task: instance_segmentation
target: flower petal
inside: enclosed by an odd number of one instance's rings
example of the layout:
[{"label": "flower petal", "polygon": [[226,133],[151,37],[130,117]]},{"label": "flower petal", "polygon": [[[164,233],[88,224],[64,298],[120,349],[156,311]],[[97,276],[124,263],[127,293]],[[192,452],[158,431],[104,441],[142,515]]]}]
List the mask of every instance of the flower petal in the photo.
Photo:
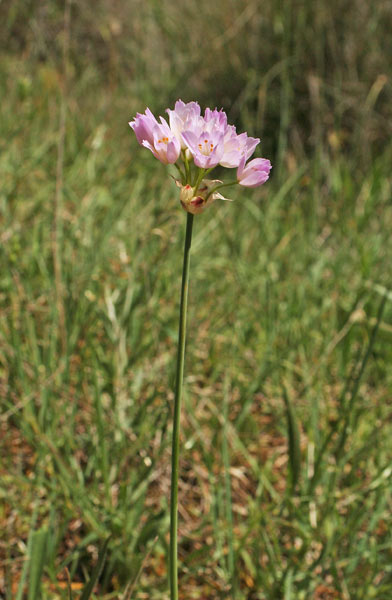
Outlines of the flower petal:
[{"label": "flower petal", "polygon": [[246,187],[256,187],[265,183],[268,179],[271,168],[270,160],[262,158],[254,159],[251,161],[244,167],[244,158],[243,156],[237,172],[238,183]]}]

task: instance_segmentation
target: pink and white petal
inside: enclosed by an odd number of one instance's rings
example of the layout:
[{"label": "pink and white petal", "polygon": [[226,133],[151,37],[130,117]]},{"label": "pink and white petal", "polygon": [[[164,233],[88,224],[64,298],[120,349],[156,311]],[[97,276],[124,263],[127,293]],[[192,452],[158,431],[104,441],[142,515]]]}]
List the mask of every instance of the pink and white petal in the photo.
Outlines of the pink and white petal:
[{"label": "pink and white petal", "polygon": [[223,143],[217,143],[214,145],[214,149],[210,156],[214,160],[216,165],[219,164],[223,156],[224,152],[224,148]]},{"label": "pink and white petal", "polygon": [[256,158],[258,159],[254,159],[248,163],[247,167],[249,167],[253,169],[256,169],[261,172],[265,172],[268,176],[270,171],[272,167],[270,162],[269,159],[261,158]]},{"label": "pink and white petal", "polygon": [[246,156],[244,155],[242,155],[240,162],[238,166],[237,173],[237,178],[239,179],[241,178],[243,173],[246,160]]},{"label": "pink and white petal", "polygon": [[145,147],[155,154],[155,149],[153,145],[148,141],[147,140],[143,140],[141,143],[141,145]]},{"label": "pink and white petal", "polygon": [[202,168],[209,168],[209,166],[208,161],[210,157],[202,154],[198,152],[194,154],[194,162],[197,167]]},{"label": "pink and white petal", "polygon": [[252,188],[260,185],[264,183],[268,179],[268,175],[265,176],[265,178],[261,178],[259,173],[255,171],[248,174],[241,179],[238,183],[243,186]]},{"label": "pink and white petal", "polygon": [[175,106],[174,111],[175,111],[180,114],[185,107],[185,103],[180,99],[178,99],[175,104]]},{"label": "pink and white petal", "polygon": [[177,138],[173,138],[173,140],[168,143],[167,146],[167,157],[168,163],[172,164],[176,162],[179,157],[181,149],[180,144]]},{"label": "pink and white petal", "polygon": [[245,149],[247,159],[252,155],[255,149],[260,142],[260,138],[256,138],[248,137],[245,144],[246,151]]},{"label": "pink and white petal", "polygon": [[175,111],[169,110],[168,109],[169,116],[169,120],[170,128],[172,132],[179,140],[181,143],[181,132],[183,124],[182,120],[180,118],[176,113]]},{"label": "pink and white petal", "polygon": [[220,162],[221,166],[225,167],[226,168],[234,168],[238,167],[241,159],[241,154],[236,150],[232,150],[234,151],[224,152],[224,153]]},{"label": "pink and white petal", "polygon": [[146,108],[145,115],[149,118],[150,118],[155,122],[156,122],[156,118],[155,117],[149,108]]},{"label": "pink and white petal", "polygon": [[189,102],[185,104],[181,101],[182,106],[178,106],[176,101],[175,109],[181,117],[181,118],[185,120],[190,117],[196,117],[200,116],[200,107],[198,103],[193,101]]},{"label": "pink and white petal", "polygon": [[129,124],[134,131],[138,141],[141,144],[143,140],[148,139],[151,143],[152,141],[154,127],[158,126],[158,123],[154,116],[149,109],[146,109],[145,114],[137,113],[135,119],[129,123]]},{"label": "pink and white petal", "polygon": [[161,116],[159,118],[160,122],[159,125],[164,127],[168,127],[168,124],[165,118]]},{"label": "pink and white petal", "polygon": [[269,173],[271,168],[270,161],[266,159],[255,159],[246,166],[241,175],[238,179],[239,184],[248,187],[256,187],[263,184],[267,181],[269,177]]},{"label": "pink and white petal", "polygon": [[186,145],[191,151],[197,148],[198,138],[194,133],[190,131],[187,131],[182,133],[182,138],[186,144]]}]

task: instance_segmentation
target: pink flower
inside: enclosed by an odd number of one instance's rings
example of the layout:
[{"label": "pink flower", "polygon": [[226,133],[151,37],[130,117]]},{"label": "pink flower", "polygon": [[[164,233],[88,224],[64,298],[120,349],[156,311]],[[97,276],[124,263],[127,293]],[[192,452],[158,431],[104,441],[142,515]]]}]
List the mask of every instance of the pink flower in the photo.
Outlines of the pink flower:
[{"label": "pink flower", "polygon": [[144,116],[138,113],[134,120],[129,124],[134,131],[139,143],[150,150],[156,158],[164,164],[171,164],[176,162],[179,157],[181,150],[180,140],[174,135],[166,121],[160,116],[160,124],[148,108],[147,108]]},{"label": "pink flower", "polygon": [[[203,118],[193,110],[191,118],[188,117],[182,130],[183,136],[182,148],[184,146],[184,142],[194,157],[197,166],[208,163],[208,168],[218,165],[212,158],[208,161],[204,158],[200,158],[200,152],[206,154],[205,144],[210,142],[209,137],[213,136],[217,142],[219,135],[223,135],[223,154],[221,146],[214,154],[214,160],[218,155],[222,155],[218,163],[227,168],[235,168],[239,166],[243,154],[247,159],[251,156],[260,140],[257,138],[248,137],[246,133],[237,134],[234,126],[227,124],[227,114],[222,110],[212,109],[206,108]],[[188,133],[193,133],[198,139],[197,143],[193,137],[188,137]],[[181,107],[183,109],[195,103],[190,103]],[[207,143],[206,140],[205,134],[208,134]]]},{"label": "pink flower", "polygon": [[[228,168],[237,168],[237,183],[247,187],[257,187],[267,181],[271,167],[270,161],[266,159],[254,159],[247,163],[259,142],[259,138],[250,137],[245,133],[237,134],[236,129],[233,125],[228,125],[226,113],[222,110],[206,108],[203,117],[198,102],[191,102],[185,103],[181,100],[177,100],[173,109],[167,109],[170,126],[161,116],[158,122],[148,107],[144,114],[137,113],[135,119],[129,123],[134,132],[139,143],[150,150],[156,158],[165,164],[175,164],[180,157],[184,162],[184,170],[181,174],[188,185],[193,177],[191,167],[188,162],[191,158],[198,169],[212,169],[218,165]],[[202,177],[200,170],[196,177]]]},{"label": "pink flower", "polygon": [[137,113],[134,121],[129,122],[130,127],[134,130],[137,140],[141,145],[145,139],[151,143],[153,139],[153,131],[155,127],[159,125],[155,117],[152,113],[148,107],[144,114]]},{"label": "pink flower", "polygon": [[271,168],[271,164],[268,159],[260,158],[253,159],[245,166],[246,158],[245,154],[242,158],[237,170],[237,179],[239,184],[248,187],[256,187],[265,183],[268,179]]},{"label": "pink flower", "polygon": [[194,158],[195,165],[201,168],[212,168],[218,165],[223,155],[224,151],[223,141],[227,130],[227,117],[224,111],[212,110],[206,107],[204,117],[194,114],[192,119],[187,122],[188,128],[183,130],[182,135],[183,142]]},{"label": "pink flower", "polygon": [[209,132],[205,130],[198,134],[192,131],[187,131],[182,134],[183,139],[192,154],[194,158],[195,165],[201,168],[212,168],[218,165],[223,155],[224,150],[223,141],[223,133],[216,131]]},{"label": "pink flower", "polygon": [[202,119],[200,116],[200,107],[197,102],[190,102],[186,104],[181,100],[178,100],[175,104],[174,110],[168,109],[166,111],[169,115],[169,120],[171,131],[179,140],[183,149],[185,149],[186,145],[181,135],[185,131],[192,131],[200,126],[200,122]]},{"label": "pink flower", "polygon": [[226,113],[222,110],[218,111],[215,107],[214,111],[206,107],[204,115],[204,120],[205,128],[209,131],[219,131],[222,133],[226,133],[227,127],[228,127],[227,122],[227,117]]},{"label": "pink flower", "polygon": [[232,168],[238,167],[241,161],[242,156],[244,155],[246,160],[252,155],[260,140],[259,138],[248,137],[246,133],[237,134],[234,126],[228,126],[224,139],[224,153],[220,162],[223,167]]}]

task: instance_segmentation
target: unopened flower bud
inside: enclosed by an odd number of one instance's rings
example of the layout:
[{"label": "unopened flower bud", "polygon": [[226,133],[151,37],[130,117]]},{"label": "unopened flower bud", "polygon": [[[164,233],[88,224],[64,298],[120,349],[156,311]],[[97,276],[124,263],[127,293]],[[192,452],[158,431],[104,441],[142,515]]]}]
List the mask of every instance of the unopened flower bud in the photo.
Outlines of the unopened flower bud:
[{"label": "unopened flower bud", "polygon": [[217,199],[227,200],[218,192],[210,192],[220,184],[223,182],[216,180],[211,180],[203,179],[199,187],[196,192],[192,186],[188,184],[183,186],[179,181],[176,181],[176,185],[180,188],[180,201],[184,210],[193,214],[199,214],[203,212],[207,206],[213,203]]}]

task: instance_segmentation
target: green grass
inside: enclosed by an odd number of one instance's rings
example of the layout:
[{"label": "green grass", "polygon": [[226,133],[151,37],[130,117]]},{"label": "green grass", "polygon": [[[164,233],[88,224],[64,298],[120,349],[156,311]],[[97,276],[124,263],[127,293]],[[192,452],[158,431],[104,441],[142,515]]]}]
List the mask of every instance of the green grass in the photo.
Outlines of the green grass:
[{"label": "green grass", "polygon": [[[297,91],[282,75],[282,90],[291,95],[281,105],[281,127],[263,147],[281,157],[268,183],[259,190],[235,189],[231,195],[235,203],[217,203],[196,219],[192,249],[180,488],[180,593],[186,599],[303,600],[328,598],[389,600],[392,593],[391,451],[392,419],[392,265],[391,145],[386,143],[366,161],[361,153],[329,142],[324,124],[313,153],[292,145],[285,123]],[[140,87],[104,81],[95,66],[70,76],[65,146],[63,198],[59,233],[67,339],[63,352],[56,301],[51,238],[53,224],[59,118],[59,66],[54,62],[21,61],[16,55],[3,61],[0,82],[2,97],[0,128],[0,401],[0,529],[0,590],[6,598],[28,597],[35,598],[40,586],[43,599],[68,598],[66,568],[78,599],[77,584],[89,581],[105,539],[111,536],[96,598],[120,598],[128,584],[133,598],[168,599],[167,574],[171,419],[182,251],[185,217],[168,171],[137,145],[126,122],[147,103]],[[249,95],[238,118],[259,136],[253,103]],[[164,89],[165,100],[179,88]],[[160,113],[166,102],[154,99]],[[155,92],[153,75],[148,95]]]}]

